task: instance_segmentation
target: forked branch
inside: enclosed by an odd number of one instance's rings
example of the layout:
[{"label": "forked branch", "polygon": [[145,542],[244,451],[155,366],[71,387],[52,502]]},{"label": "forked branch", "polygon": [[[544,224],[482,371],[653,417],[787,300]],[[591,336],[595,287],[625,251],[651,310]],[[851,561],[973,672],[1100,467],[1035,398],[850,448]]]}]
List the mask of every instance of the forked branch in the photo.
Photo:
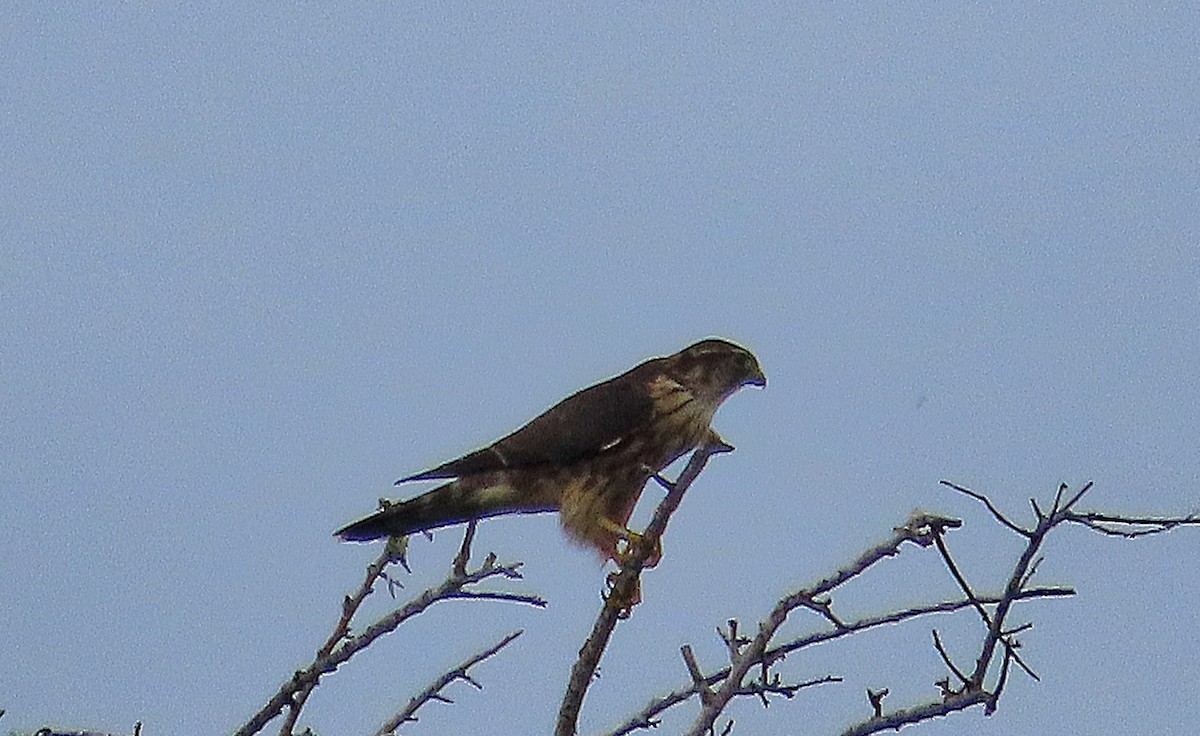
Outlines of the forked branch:
[{"label": "forked branch", "polygon": [[[983,608],[985,601],[975,599],[968,584],[959,571],[944,541],[939,540],[938,547],[947,568],[980,614],[986,630],[974,668],[965,676],[950,660],[935,633],[935,645],[947,666],[959,679],[961,687],[951,688],[946,679],[942,683],[943,692],[940,700],[888,713],[877,713],[871,718],[846,730],[842,736],[859,736],[898,729],[903,726],[983,705],[985,714],[994,713],[1008,680],[1010,669],[1014,664],[1034,679],[1039,679],[1018,653],[1017,634],[1031,628],[1030,622],[1010,627],[1009,620],[1015,603],[1036,590],[1029,587],[1040,560],[1039,555],[1048,534],[1065,523],[1078,523],[1105,534],[1133,538],[1167,531],[1177,526],[1200,524],[1195,515],[1183,517],[1139,517],[1074,511],[1075,506],[1094,486],[1089,482],[1068,497],[1069,486],[1061,484],[1046,511],[1035,499],[1030,499],[1036,522],[1032,527],[1021,526],[1004,515],[987,496],[955,483],[943,480],[944,485],[981,503],[998,522],[1023,537],[1027,542],[1010,573],[1004,591],[990,613]],[[997,670],[993,684],[988,684],[989,674]],[[996,665],[997,653],[1001,649],[1004,653]]]},{"label": "forked branch", "polygon": [[[389,543],[383,554],[368,566],[364,581],[355,591],[344,599],[341,614],[331,634],[308,666],[296,672],[250,720],[235,732],[235,736],[249,736],[258,732],[287,709],[288,713],[280,732],[281,736],[291,736],[304,704],[322,676],[332,672],[378,639],[439,602],[460,599],[501,600],[542,607],[547,604],[538,596],[499,591],[478,590],[473,586],[492,578],[521,579],[520,563],[498,564],[494,554],[489,554],[475,570],[467,570],[474,527],[472,523],[467,529],[463,544],[448,576],[441,584],[430,588],[363,629],[355,636],[351,631],[351,621],[378,581],[387,579],[386,568],[393,563],[403,563],[403,546]],[[514,635],[496,647],[497,651],[513,639]],[[430,697],[436,697],[440,689],[433,691]]]},{"label": "forked branch", "polygon": [[[882,703],[888,690],[871,691],[873,716],[843,732],[849,736],[858,736],[892,730],[983,704],[985,713],[993,713],[1014,666],[1036,679],[1036,675],[1018,653],[1017,635],[1031,628],[1032,623],[1010,624],[1014,604],[1023,600],[1074,595],[1073,588],[1031,586],[1046,535],[1063,523],[1078,523],[1111,535],[1137,537],[1200,523],[1195,515],[1180,517],[1137,517],[1074,511],[1075,507],[1092,487],[1089,483],[1071,494],[1065,485],[1060,487],[1047,507],[1031,501],[1037,523],[1027,528],[1007,517],[987,496],[955,483],[943,484],[981,503],[996,521],[1025,539],[1025,546],[1011,569],[1001,594],[981,595],[962,573],[947,546],[945,532],[960,525],[960,521],[929,514],[916,514],[888,539],[865,552],[854,561],[819,582],[783,597],[759,626],[755,637],[739,636],[737,622],[731,620],[728,631],[718,629],[728,651],[731,665],[705,676],[689,645],[682,648],[690,684],[652,702],[607,735],[620,736],[657,726],[665,710],[697,697],[701,711],[687,733],[692,736],[718,732],[717,719],[734,697],[753,693],[765,700],[767,693],[782,694],[780,675],[769,670],[786,655],[819,643],[840,639],[868,629],[930,615],[973,609],[986,629],[973,668],[957,666],[934,630],[934,647],[951,674],[939,682],[938,700],[886,713]],[[906,542],[937,549],[945,566],[964,596],[960,599],[918,606],[855,620],[844,620],[833,612],[831,593],[838,587],[872,569],[877,562],[898,553]],[[771,641],[791,612],[801,607],[815,611],[830,628],[777,645]],[[836,676],[828,675],[803,685],[839,681]]]}]

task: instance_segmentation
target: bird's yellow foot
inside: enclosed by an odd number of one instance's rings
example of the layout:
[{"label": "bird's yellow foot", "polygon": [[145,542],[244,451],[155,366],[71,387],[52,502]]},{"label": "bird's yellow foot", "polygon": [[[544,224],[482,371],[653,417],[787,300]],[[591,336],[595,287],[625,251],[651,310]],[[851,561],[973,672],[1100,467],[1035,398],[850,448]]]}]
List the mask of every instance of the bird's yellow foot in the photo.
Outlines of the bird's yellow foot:
[{"label": "bird's yellow foot", "polygon": [[[644,535],[633,531],[606,518],[602,518],[601,523],[603,527],[614,535],[623,545],[617,547],[613,559],[622,569],[632,556],[635,550],[640,548],[644,543]],[[654,545],[643,564],[646,569],[655,567],[660,563],[663,553],[661,538],[654,540]]]},{"label": "bird's yellow foot", "polygon": [[387,558],[389,562],[398,562],[410,573],[412,573],[407,561],[407,554],[409,537],[407,535],[389,536],[385,549],[387,553]]},{"label": "bird's yellow foot", "polygon": [[[631,558],[635,550],[641,548],[644,543],[645,535],[625,529],[624,549],[618,551],[617,563],[622,566]],[[660,563],[663,553],[661,538],[654,540],[653,546],[643,564],[644,569],[654,568]]]}]

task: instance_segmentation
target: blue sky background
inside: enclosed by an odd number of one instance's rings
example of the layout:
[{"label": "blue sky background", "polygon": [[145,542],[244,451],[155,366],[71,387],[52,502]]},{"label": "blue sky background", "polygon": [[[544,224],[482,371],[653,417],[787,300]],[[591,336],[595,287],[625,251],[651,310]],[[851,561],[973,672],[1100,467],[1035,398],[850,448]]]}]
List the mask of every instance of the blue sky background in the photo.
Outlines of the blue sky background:
[{"label": "blue sky background", "polygon": [[[708,669],[724,661],[713,627],[734,616],[750,627],[782,593],[823,576],[922,507],[966,518],[951,544],[980,589],[999,589],[1020,545],[970,503],[938,488],[941,477],[977,487],[1017,517],[1061,483],[1097,482],[1089,507],[1136,513],[1188,513],[1200,509],[1200,56],[1200,11],[1191,3],[832,4],[555,4],[6,4],[0,11],[0,461],[4,530],[0,538],[0,728],[27,733],[44,724],[152,734],[231,732],[312,655],[377,548],[337,544],[329,534],[394,492],[391,481],[496,438],[574,390],[710,334],[735,338],[758,353],[771,386],[733,397],[715,423],[738,452],[714,459],[673,520],[662,565],[645,578],[646,603],[619,630],[585,706],[584,734],[611,727],[656,695],[688,681],[677,649],[690,642]],[[1077,599],[1028,604],[1024,655],[1044,681],[1015,677],[995,717],[967,714],[922,727],[929,734],[1190,733],[1200,716],[1198,533],[1187,530],[1130,544],[1074,529],[1052,539],[1039,579],[1078,586]],[[368,733],[438,673],[521,626],[527,635],[477,672],[483,693],[457,685],[455,706],[431,705],[411,733],[549,733],[575,652],[593,623],[604,576],[590,553],[568,545],[551,516],[498,519],[481,526],[477,549],[528,563],[520,589],[548,597],[549,610],[450,602],[385,640],[316,690],[303,721],[322,734]],[[943,671],[923,621],[788,658],[780,671],[795,680],[837,673],[848,680],[770,707],[738,703],[735,734],[831,733],[869,713],[863,689],[889,687],[891,708],[930,698]],[[834,599],[846,616],[950,596],[954,590],[931,554],[909,553]],[[413,542],[411,591],[441,579],[459,539],[456,531]],[[968,664],[981,632],[966,614],[937,621],[950,649]],[[663,724],[667,734],[691,721],[690,709]],[[799,612],[789,633],[819,625]]]}]

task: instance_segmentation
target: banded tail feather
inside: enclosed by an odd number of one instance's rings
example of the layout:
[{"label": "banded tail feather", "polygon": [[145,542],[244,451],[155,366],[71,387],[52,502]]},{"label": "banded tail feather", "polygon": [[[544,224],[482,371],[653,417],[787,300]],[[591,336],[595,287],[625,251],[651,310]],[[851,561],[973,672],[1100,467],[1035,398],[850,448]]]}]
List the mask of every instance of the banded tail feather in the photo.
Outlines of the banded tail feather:
[{"label": "banded tail feather", "polygon": [[392,504],[338,530],[333,534],[345,541],[370,541],[391,536],[399,536],[462,523],[470,520],[508,513],[532,513],[555,510],[555,507],[530,507],[520,503],[520,494],[507,483],[482,483],[480,479],[465,478],[453,481],[409,500]]}]

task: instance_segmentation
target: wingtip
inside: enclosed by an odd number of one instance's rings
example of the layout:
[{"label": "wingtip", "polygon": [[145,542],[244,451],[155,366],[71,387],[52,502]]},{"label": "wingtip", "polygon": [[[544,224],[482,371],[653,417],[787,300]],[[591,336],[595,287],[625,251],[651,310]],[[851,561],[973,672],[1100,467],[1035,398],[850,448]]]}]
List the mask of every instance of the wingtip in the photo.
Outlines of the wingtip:
[{"label": "wingtip", "polygon": [[432,480],[449,478],[454,476],[434,470],[432,471],[426,471],[402,478],[394,482],[394,485],[399,485],[410,482]]}]

